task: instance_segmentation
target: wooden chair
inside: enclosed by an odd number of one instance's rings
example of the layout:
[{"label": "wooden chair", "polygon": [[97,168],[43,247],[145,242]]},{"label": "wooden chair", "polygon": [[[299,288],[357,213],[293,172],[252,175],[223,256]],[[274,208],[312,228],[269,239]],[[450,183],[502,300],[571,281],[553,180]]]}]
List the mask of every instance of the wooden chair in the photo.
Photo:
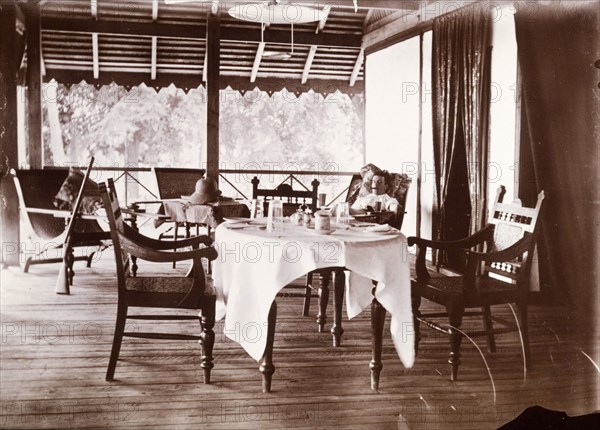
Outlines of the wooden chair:
[{"label": "wooden chair", "polygon": [[[140,234],[126,224],[123,218],[112,179],[108,179],[107,183],[99,186],[109,222],[116,263],[118,294],[117,317],[111,354],[106,377],[107,382],[113,380],[123,337],[192,340],[200,339],[202,347],[201,366],[204,372],[204,383],[210,383],[210,373],[213,366],[213,357],[215,310],[216,296],[210,279],[206,276],[201,259],[213,260],[218,256],[216,251],[212,246],[212,240],[207,236],[200,236],[178,241],[159,241]],[[164,276],[130,276],[128,255],[152,262],[167,262],[193,260],[193,266],[189,276],[184,277]],[[200,336],[172,333],[125,331],[126,319],[136,319],[160,321],[167,320],[199,320],[201,329]],[[129,308],[161,308],[189,310],[201,310],[201,318],[195,311],[190,314],[168,315],[129,315]],[[186,251],[180,249],[190,246],[194,249]]]},{"label": "wooden chair", "polygon": [[[196,182],[205,176],[205,169],[183,168],[161,167],[154,167],[153,170],[157,182],[159,197],[161,200],[168,199],[179,199],[183,195],[190,195],[194,193]],[[191,224],[175,222],[173,228],[173,236],[166,232],[159,235],[159,239],[168,238],[179,239],[179,227],[185,227],[186,234],[182,237],[189,237],[189,231]],[[196,229],[196,234],[199,234],[199,227],[197,224]]]},{"label": "wooden chair", "polygon": [[[253,199],[257,199],[262,196],[265,200],[262,210],[265,217],[267,213],[268,202],[274,199],[279,199],[284,201],[283,206],[283,212],[284,216],[289,216],[295,212],[301,206],[305,206],[315,212],[318,207],[318,188],[320,184],[318,180],[314,179],[311,183],[313,189],[295,190],[291,185],[284,182],[274,189],[263,189],[259,188],[260,180],[255,176],[251,182],[253,186]],[[300,284],[296,282],[291,284],[286,287],[291,290],[298,289],[305,289],[303,293],[283,291],[277,295],[281,297],[300,297],[304,298],[303,313],[305,317],[308,313],[312,294],[308,282],[312,272],[307,275],[306,281]],[[287,179],[296,180],[291,174]],[[256,213],[256,208],[253,208],[252,212]]]},{"label": "wooden chair", "polygon": [[[268,201],[275,199],[283,200],[283,208],[284,216],[288,216],[295,212],[303,204],[314,212],[317,210],[318,202],[318,188],[320,184],[318,180],[314,179],[311,183],[312,189],[305,188],[302,190],[295,190],[291,185],[284,182],[274,189],[263,189],[259,188],[260,180],[255,176],[251,182],[253,186],[252,198],[257,199],[262,196],[266,202],[262,213],[266,214],[267,205]],[[295,180],[295,177],[289,175],[290,180]]]},{"label": "wooden chair", "polygon": [[[75,261],[86,261],[87,267],[91,267],[95,251],[88,255],[74,256],[73,248],[90,247],[102,247],[105,240],[110,240],[110,234],[102,229],[97,220],[80,214],[80,210],[84,188],[89,179],[89,175],[94,159],[92,158],[86,172],[76,201],[71,211],[57,210],[53,203],[54,197],[69,174],[69,169],[40,169],[16,170],[14,180],[19,200],[20,208],[28,221],[31,229],[40,240],[52,240],[58,243],[34,255],[28,256],[23,267],[23,272],[27,273],[32,265],[62,262],[57,283],[57,293],[69,294],[69,287],[73,285],[74,272],[73,265]],[[49,258],[41,257],[51,249],[63,249],[63,257]]]},{"label": "wooden chair", "polygon": [[[415,348],[417,352],[420,335],[420,323],[450,336],[451,351],[448,362],[451,366],[451,380],[456,380],[460,357],[460,348],[462,337],[461,324],[464,316],[483,316],[484,330],[466,333],[470,336],[486,336],[490,352],[495,352],[495,334],[518,330],[520,326],[525,354],[525,365],[530,364],[529,351],[527,309],[530,270],[539,228],[538,220],[545,192],[539,192],[536,208],[524,208],[518,200],[511,204],[501,203],[506,189],[502,185],[498,191],[488,224],[482,230],[462,240],[441,242],[414,237],[408,237],[408,246],[417,245],[416,276],[411,280],[414,323],[415,327]],[[446,251],[464,251],[467,256],[463,275],[447,276],[438,273],[431,277],[427,269],[425,257],[428,248]],[[490,306],[511,303],[517,304],[519,317],[517,323],[492,317]],[[421,314],[419,310],[422,297],[446,307],[444,313]],[[430,318],[448,317],[449,324],[440,324]],[[481,312],[464,312],[471,308],[481,308]],[[485,252],[480,252],[476,247],[485,245]],[[494,328],[494,322],[501,324],[505,328]]]}]

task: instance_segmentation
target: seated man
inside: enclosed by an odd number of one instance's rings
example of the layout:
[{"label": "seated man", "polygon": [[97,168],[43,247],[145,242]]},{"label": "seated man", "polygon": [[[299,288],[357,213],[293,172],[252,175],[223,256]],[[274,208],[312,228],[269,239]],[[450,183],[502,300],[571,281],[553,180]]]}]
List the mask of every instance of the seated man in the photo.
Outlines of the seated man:
[{"label": "seated man", "polygon": [[399,207],[398,201],[393,197],[389,196],[386,192],[387,183],[389,174],[386,172],[381,172],[373,175],[371,182],[371,193],[362,197],[358,197],[352,205],[350,209],[350,214],[362,214],[369,212],[381,210],[384,211],[397,212]]}]

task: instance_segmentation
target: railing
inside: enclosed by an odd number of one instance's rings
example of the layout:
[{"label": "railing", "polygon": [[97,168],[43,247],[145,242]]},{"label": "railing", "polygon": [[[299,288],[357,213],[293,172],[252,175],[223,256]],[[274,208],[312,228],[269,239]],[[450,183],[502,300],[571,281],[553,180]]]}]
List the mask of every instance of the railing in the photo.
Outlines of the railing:
[{"label": "railing", "polygon": [[345,196],[349,187],[351,177],[356,172],[340,172],[305,170],[253,170],[223,169],[218,172],[221,180],[220,188],[224,195],[246,199],[252,198],[252,188],[251,181],[254,176],[258,177],[261,181],[261,188],[275,188],[279,185],[286,182],[293,186],[296,184],[305,189],[310,191],[310,183],[315,178],[320,182],[319,189],[319,194],[323,193],[327,196],[325,204],[329,206]]},{"label": "railing", "polygon": [[[256,176],[261,180],[261,187],[268,188],[275,188],[280,184],[285,183],[308,190],[313,179],[320,180],[319,193],[327,194],[326,205],[330,205],[345,197],[349,186],[351,177],[355,172],[303,170],[258,170],[222,169],[219,173],[221,190],[223,195],[235,198],[252,199],[252,178]],[[127,204],[137,201],[158,199],[158,191],[155,178],[150,167],[135,167],[93,167],[90,178],[98,183],[110,177],[114,179],[121,202]],[[49,169],[64,168],[64,167],[45,166]]]}]

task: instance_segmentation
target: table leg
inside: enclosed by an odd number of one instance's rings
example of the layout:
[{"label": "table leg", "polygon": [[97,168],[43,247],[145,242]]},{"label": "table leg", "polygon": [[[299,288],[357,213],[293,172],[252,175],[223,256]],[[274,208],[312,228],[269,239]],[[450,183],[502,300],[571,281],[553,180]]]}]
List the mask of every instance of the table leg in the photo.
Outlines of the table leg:
[{"label": "table leg", "polygon": [[321,273],[321,282],[320,286],[318,290],[319,302],[319,312],[317,316],[318,332],[323,333],[327,317],[326,316],[326,311],[328,303],[329,297],[329,285],[332,275],[330,270],[326,270]]},{"label": "table leg", "polygon": [[264,393],[269,393],[271,389],[272,376],[275,370],[272,359],[275,329],[277,314],[277,305],[275,301],[272,302],[268,317],[267,340],[265,351],[258,370],[262,373],[262,389]]},{"label": "table leg", "polygon": [[333,346],[336,347],[340,346],[341,342],[341,337],[344,331],[342,327],[342,315],[343,301],[345,286],[345,271],[340,269],[334,271],[334,292],[333,296],[334,308],[333,325],[331,329],[331,332],[333,336]]},{"label": "table leg", "polygon": [[382,305],[374,297],[371,307],[371,318],[372,340],[372,359],[369,365],[371,372],[371,390],[378,391],[380,375],[383,366],[381,360],[382,352],[382,348],[383,328],[384,330],[386,312]]}]

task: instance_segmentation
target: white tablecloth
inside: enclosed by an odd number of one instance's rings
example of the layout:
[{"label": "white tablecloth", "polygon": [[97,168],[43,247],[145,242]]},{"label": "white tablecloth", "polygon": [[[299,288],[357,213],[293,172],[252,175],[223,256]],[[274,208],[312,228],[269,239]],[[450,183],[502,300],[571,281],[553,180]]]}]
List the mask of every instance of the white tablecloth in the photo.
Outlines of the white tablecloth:
[{"label": "white tablecloth", "polygon": [[411,304],[410,283],[410,271],[406,239],[402,233],[386,234],[354,230],[338,230],[330,235],[323,235],[299,226],[286,225],[287,231],[277,234],[251,227],[243,230],[224,222],[215,230],[215,241],[219,255],[213,266],[214,283],[217,290],[217,321],[225,317],[224,333],[227,337],[239,343],[255,360],[260,360],[266,347],[268,313],[277,293],[290,282],[312,270],[325,267],[342,266],[351,271],[347,277],[345,295],[348,315],[351,319],[372,303],[372,280],[378,281],[375,297],[391,315],[391,334],[399,357],[406,367],[412,367],[414,360],[414,335]]}]

